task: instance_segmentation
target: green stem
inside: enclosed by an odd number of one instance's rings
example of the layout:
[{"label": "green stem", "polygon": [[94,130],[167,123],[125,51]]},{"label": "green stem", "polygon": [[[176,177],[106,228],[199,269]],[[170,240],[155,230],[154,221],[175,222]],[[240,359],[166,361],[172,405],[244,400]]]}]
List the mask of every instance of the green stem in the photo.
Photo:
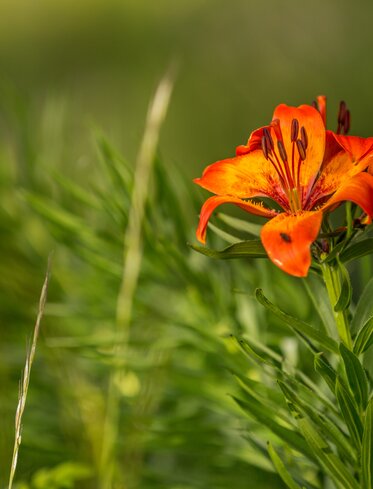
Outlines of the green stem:
[{"label": "green stem", "polygon": [[335,305],[337,304],[341,291],[341,282],[338,268],[333,267],[327,263],[321,265],[324,280],[328,294],[335,320],[339,337],[342,342],[350,349],[352,349],[352,340],[346,311],[335,311]]}]

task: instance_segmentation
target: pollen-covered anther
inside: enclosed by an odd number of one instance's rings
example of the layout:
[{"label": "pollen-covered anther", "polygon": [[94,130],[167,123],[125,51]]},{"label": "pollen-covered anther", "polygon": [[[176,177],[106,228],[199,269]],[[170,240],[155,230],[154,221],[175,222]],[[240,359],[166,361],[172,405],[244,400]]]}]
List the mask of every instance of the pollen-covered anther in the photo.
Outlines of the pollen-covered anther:
[{"label": "pollen-covered anther", "polygon": [[350,112],[347,108],[346,102],[342,101],[340,103],[338,115],[337,120],[338,125],[337,128],[337,134],[344,133],[342,134],[347,134],[350,128]]},{"label": "pollen-covered anther", "polygon": [[286,163],[288,160],[287,153],[284,145],[282,141],[280,140],[276,142],[278,143],[277,144],[280,156],[284,163]]},{"label": "pollen-covered anther", "polygon": [[266,140],[268,151],[273,151],[274,149],[274,144],[273,139],[269,130],[267,129],[269,128],[264,128],[263,130],[263,134]]},{"label": "pollen-covered anther", "polygon": [[345,115],[347,108],[346,103],[343,101],[340,102],[338,117],[338,123],[342,124],[344,123]]},{"label": "pollen-covered anther", "polygon": [[348,109],[346,112],[343,126],[344,134],[347,134],[349,132],[350,126],[350,112]]},{"label": "pollen-covered anther", "polygon": [[265,158],[268,160],[269,156],[269,152],[267,144],[267,141],[265,136],[262,136],[261,141],[262,152],[263,152]]},{"label": "pollen-covered anther", "polygon": [[299,129],[299,123],[297,119],[293,119],[292,121],[291,130],[291,141],[294,142],[297,140]]},{"label": "pollen-covered anther", "polygon": [[302,140],[298,139],[297,140],[296,142],[299,155],[299,156],[301,160],[305,160],[306,158],[306,149],[303,144]]},{"label": "pollen-covered anther", "polygon": [[300,132],[301,134],[301,141],[304,148],[306,150],[308,146],[308,138],[306,130],[302,125]]}]

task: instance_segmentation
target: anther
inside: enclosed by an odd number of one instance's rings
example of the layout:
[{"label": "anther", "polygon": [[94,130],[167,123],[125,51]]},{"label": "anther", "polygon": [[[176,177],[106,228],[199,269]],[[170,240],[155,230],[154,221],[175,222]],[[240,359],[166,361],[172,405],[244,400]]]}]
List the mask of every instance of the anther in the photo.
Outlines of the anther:
[{"label": "anther", "polygon": [[284,145],[282,141],[278,141],[277,143],[280,156],[283,161],[283,162],[287,162],[287,154]]},{"label": "anther", "polygon": [[302,140],[298,139],[297,139],[296,143],[300,158],[302,159],[300,160],[305,160],[306,158],[306,150],[303,144]]},{"label": "anther", "polygon": [[294,142],[297,140],[299,129],[299,123],[297,119],[293,119],[292,121],[291,130],[291,141]]},{"label": "anther", "polygon": [[340,102],[338,117],[338,123],[343,125],[344,123],[346,111],[347,107],[345,102],[343,101]]},{"label": "anther", "polygon": [[314,99],[311,104],[313,108],[316,108],[314,109],[318,110],[318,106],[316,101]]},{"label": "anther", "polygon": [[301,134],[301,139],[304,149],[306,150],[308,146],[308,138],[306,130],[302,125],[300,132]]},{"label": "anther", "polygon": [[344,118],[343,126],[344,134],[347,134],[349,132],[350,126],[350,111],[348,110],[346,110]]},{"label": "anther", "polygon": [[271,135],[269,130],[266,128],[263,129],[263,134],[267,142],[267,150],[274,150],[274,143]]},{"label": "anther", "polygon": [[265,136],[262,136],[261,141],[261,145],[264,156],[268,161],[268,152],[267,141]]}]

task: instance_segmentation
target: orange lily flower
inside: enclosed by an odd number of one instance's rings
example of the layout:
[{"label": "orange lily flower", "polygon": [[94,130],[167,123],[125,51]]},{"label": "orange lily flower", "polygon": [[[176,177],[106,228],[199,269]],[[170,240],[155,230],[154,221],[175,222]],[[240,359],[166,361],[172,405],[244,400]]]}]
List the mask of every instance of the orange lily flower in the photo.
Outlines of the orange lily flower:
[{"label": "orange lily flower", "polygon": [[[219,161],[207,167],[201,177],[193,181],[216,195],[207,199],[201,210],[200,219],[196,235],[200,242],[205,243],[207,225],[211,215],[217,206],[226,203],[232,203],[250,213],[271,219],[261,229],[261,240],[270,259],[282,270],[292,275],[302,277],[307,275],[311,262],[311,245],[316,239],[319,233],[324,213],[337,207],[341,202],[349,200],[360,206],[367,215],[367,223],[373,216],[373,176],[364,171],[373,161],[373,138],[363,138],[346,135],[350,123],[349,112],[342,101],[340,109],[337,133],[325,130],[326,110],[326,98],[320,95],[317,105],[293,107],[282,104],[275,109],[272,121],[268,126],[260,128],[252,133],[246,145],[237,148],[235,157]],[[269,208],[258,197],[270,198],[279,204],[281,211]]]}]

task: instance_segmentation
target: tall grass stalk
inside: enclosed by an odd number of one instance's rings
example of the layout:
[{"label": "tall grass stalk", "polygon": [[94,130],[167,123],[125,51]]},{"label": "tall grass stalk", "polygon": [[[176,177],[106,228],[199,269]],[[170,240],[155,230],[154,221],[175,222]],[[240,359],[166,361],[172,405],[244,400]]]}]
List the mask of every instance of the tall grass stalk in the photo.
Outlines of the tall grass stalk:
[{"label": "tall grass stalk", "polygon": [[125,359],[128,342],[133,303],[142,261],[142,228],[150,180],[161,128],[166,115],[173,86],[173,73],[171,69],[162,79],[150,104],[147,116],[144,134],[136,162],[132,195],[127,227],[124,234],[123,265],[121,284],[118,295],[116,313],[116,331],[118,335],[118,341],[113,352],[114,359],[121,359],[120,367],[114,362],[110,375],[107,399],[107,410],[103,434],[100,469],[100,488],[105,489],[111,489],[113,480],[115,445],[118,433],[121,395],[118,388],[125,370]]},{"label": "tall grass stalk", "polygon": [[47,269],[40,296],[37,316],[34,328],[32,341],[27,353],[25,366],[19,388],[19,399],[16,412],[15,421],[15,436],[12,460],[8,485],[8,489],[12,489],[17,465],[19,450],[21,443],[22,419],[26,404],[32,366],[36,351],[36,347],[40,329],[41,322],[44,312],[47,295],[51,266],[51,256],[50,254],[48,261]]}]

